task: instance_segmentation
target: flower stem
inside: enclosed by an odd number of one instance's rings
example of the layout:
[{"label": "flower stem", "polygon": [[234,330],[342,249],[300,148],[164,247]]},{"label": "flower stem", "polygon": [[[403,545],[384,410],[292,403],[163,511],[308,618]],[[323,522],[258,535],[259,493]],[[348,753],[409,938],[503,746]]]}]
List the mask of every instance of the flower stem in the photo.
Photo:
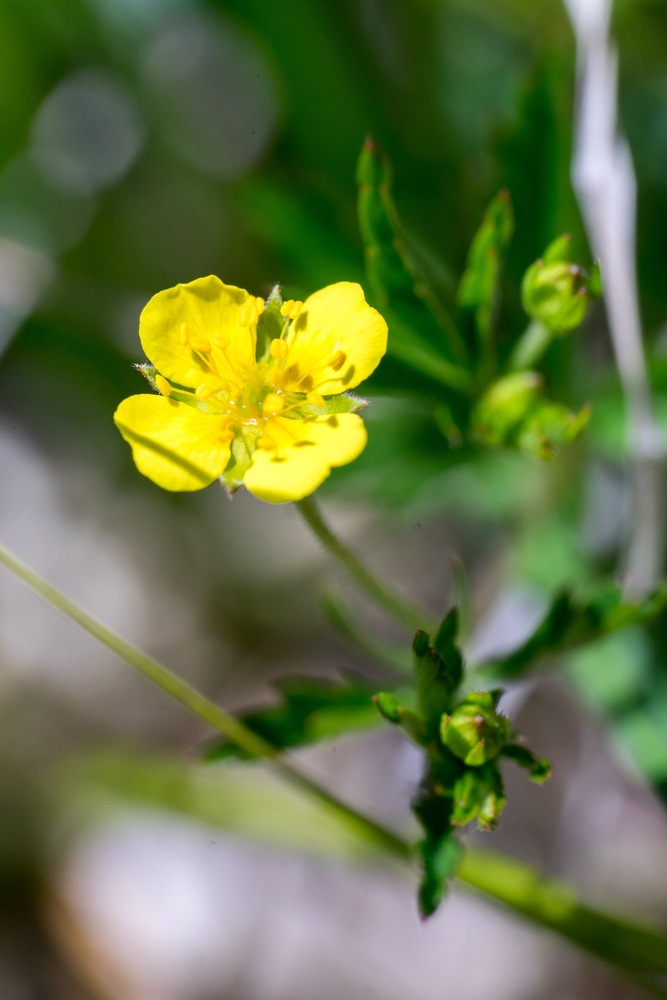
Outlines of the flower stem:
[{"label": "flower stem", "polygon": [[[667,974],[667,936],[664,932],[589,908],[579,902],[572,890],[560,883],[547,880],[530,866],[491,852],[472,849],[465,854],[457,874],[458,880],[482,892],[533,922],[563,936],[585,950],[605,960],[654,996],[667,997],[657,978]],[[254,758],[265,759],[286,779],[318,800],[366,840],[374,843],[388,854],[404,863],[412,859],[413,851],[410,843],[338,798],[292,764],[279,757],[275,748],[171,671],[111,631],[41,578],[0,545],[0,562],[49,602],[154,684]]]},{"label": "flower stem", "polygon": [[291,782],[312,795],[355,827],[366,837],[394,855],[408,858],[413,854],[411,845],[371,819],[340,800],[298,768],[281,757],[275,748],[234,717],[163,665],[117,635],[40,577],[0,544],[0,561],[41,596],[71,619],[155,685],[252,757],[258,759],[268,759],[274,769]]},{"label": "flower stem", "polygon": [[510,371],[521,371],[531,369],[540,361],[553,339],[551,332],[539,320],[533,320],[519,339],[509,360],[508,367]]},{"label": "flower stem", "polygon": [[419,629],[433,630],[434,625],[428,615],[385,586],[374,574],[370,572],[327,526],[314,499],[310,496],[297,502],[296,505],[305,520],[325,549],[344,566],[360,588],[393,617],[412,631]]}]

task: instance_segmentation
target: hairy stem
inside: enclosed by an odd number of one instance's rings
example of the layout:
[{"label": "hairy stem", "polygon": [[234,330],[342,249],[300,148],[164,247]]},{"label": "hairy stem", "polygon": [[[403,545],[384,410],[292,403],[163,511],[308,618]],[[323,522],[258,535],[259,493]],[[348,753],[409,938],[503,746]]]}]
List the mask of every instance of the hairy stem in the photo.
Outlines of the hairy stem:
[{"label": "hairy stem", "polygon": [[285,760],[274,747],[166,667],[117,635],[40,577],[2,546],[0,546],[0,561],[42,597],[108,648],[152,683],[222,735],[256,759],[268,759],[272,767],[288,780],[313,796],[354,826],[362,828],[365,834],[390,853],[408,858],[413,852],[408,843],[343,802],[293,764]]},{"label": "hairy stem", "polygon": [[412,631],[419,629],[431,630],[435,625],[426,614],[390,589],[365,567],[328,527],[323,519],[318,506],[312,497],[307,497],[295,503],[306,522],[323,546],[348,572],[360,588],[395,619]]}]

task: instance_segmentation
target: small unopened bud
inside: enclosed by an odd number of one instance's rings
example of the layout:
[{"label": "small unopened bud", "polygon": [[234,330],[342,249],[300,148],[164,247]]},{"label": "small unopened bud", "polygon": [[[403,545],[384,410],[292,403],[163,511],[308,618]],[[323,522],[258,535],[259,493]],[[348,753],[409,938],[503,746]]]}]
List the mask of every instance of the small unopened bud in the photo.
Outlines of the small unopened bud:
[{"label": "small unopened bud", "polygon": [[510,732],[508,720],[492,708],[465,701],[450,715],[446,714],[441,718],[440,734],[442,741],[450,751],[470,766],[477,767],[496,758],[508,740]]},{"label": "small unopened bud", "polygon": [[578,266],[566,261],[550,262],[539,260],[526,271],[522,284],[522,303],[525,310],[531,317],[539,321],[553,334],[564,333],[579,325],[584,318],[587,309],[588,293],[586,277],[583,271]]}]

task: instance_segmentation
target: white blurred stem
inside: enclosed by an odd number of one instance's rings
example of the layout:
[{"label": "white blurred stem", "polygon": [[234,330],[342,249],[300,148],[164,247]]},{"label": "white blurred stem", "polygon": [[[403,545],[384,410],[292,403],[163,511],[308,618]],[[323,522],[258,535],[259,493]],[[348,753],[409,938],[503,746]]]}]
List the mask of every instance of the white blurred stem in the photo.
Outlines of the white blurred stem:
[{"label": "white blurred stem", "polygon": [[635,270],[636,181],[628,143],[617,133],[617,56],[609,40],[610,0],[564,0],[576,36],[578,65],[578,108],[573,165],[573,181],[592,249],[601,266],[608,322],[626,404],[628,446],[630,455],[634,516],[629,534],[623,572],[626,595],[636,598],[645,594],[656,584],[662,573],[664,542],[664,500],[663,496],[664,446],[654,415],[641,330]]}]

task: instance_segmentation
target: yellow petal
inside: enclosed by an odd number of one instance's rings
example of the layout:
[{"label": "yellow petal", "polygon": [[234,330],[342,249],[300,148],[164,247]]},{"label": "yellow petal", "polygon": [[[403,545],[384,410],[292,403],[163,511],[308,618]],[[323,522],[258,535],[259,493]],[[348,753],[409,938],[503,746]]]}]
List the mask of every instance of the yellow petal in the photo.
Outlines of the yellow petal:
[{"label": "yellow petal", "polygon": [[134,460],[140,472],[165,489],[173,491],[192,491],[208,486],[223,472],[229,460],[232,432],[228,430],[226,417],[202,412],[186,403],[170,400],[162,396],[136,395],[122,401],[113,418],[124,439],[131,445]]},{"label": "yellow petal", "polygon": [[256,325],[243,325],[242,319],[247,318],[249,305],[256,302],[245,290],[225,284],[213,275],[161,291],[151,298],[140,316],[140,338],[147,357],[164,377],[190,389],[207,383],[224,382],[237,387],[245,373],[255,362]]},{"label": "yellow petal", "polygon": [[275,503],[299,500],[311,493],[327,478],[332,467],[347,464],[358,456],[366,444],[367,436],[363,421],[357,415],[346,413],[319,417],[312,420],[300,420],[278,417],[270,421],[265,435],[276,445],[271,450],[261,446],[255,451],[251,464],[244,477],[244,484],[248,490],[260,499]]},{"label": "yellow petal", "polygon": [[371,374],[386,351],[387,341],[387,324],[380,314],[366,303],[362,288],[356,283],[340,282],[326,287],[307,298],[297,318],[291,325],[286,338],[289,348],[285,370],[287,375],[286,388],[307,392],[315,391],[324,396],[339,393],[357,385]]}]

